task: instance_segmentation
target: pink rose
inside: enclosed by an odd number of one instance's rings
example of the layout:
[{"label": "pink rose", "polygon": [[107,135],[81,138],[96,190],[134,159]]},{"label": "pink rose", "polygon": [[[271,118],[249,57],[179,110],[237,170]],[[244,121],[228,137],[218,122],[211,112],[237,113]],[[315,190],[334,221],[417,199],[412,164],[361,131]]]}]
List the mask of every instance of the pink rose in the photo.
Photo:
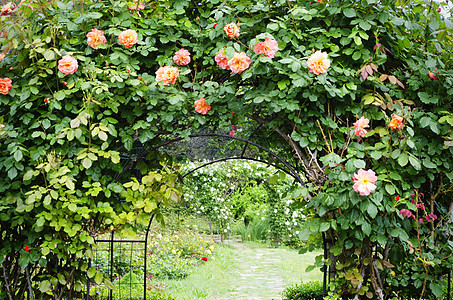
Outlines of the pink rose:
[{"label": "pink rose", "polygon": [[184,66],[190,63],[191,60],[189,51],[184,49],[185,48],[181,48],[180,50],[175,53],[173,59],[176,65]]},{"label": "pink rose", "polygon": [[89,31],[86,36],[87,36],[87,44],[94,49],[98,49],[98,45],[107,43],[106,42],[106,39],[102,30],[92,29],[90,33]]},{"label": "pink rose", "polygon": [[328,58],[328,54],[319,50],[318,50],[310,56],[310,57],[307,61],[307,65],[310,71],[311,72],[317,75],[324,73],[326,73],[328,68],[330,67],[330,61]]},{"label": "pink rose", "polygon": [[72,74],[76,72],[78,68],[78,64],[77,60],[73,57],[69,55],[64,55],[58,62],[58,69],[63,73],[66,75]]},{"label": "pink rose", "polygon": [[355,135],[360,137],[364,137],[365,136],[367,132],[367,131],[364,129],[369,127],[369,119],[367,119],[362,116],[361,118],[354,123],[353,123],[355,131]]},{"label": "pink rose", "polygon": [[233,73],[241,74],[242,72],[248,68],[251,62],[250,58],[243,52],[241,53],[235,53],[233,57],[228,61],[228,65],[230,69]]},{"label": "pink rose", "polygon": [[230,23],[224,26],[224,30],[226,34],[226,35],[232,39],[234,37],[238,37],[239,35],[240,27],[235,23]]},{"label": "pink rose", "polygon": [[177,67],[167,66],[163,66],[165,67],[161,67],[155,72],[156,76],[156,81],[160,82],[161,80],[165,86],[166,85],[175,84],[176,80],[179,75],[179,70]]},{"label": "pink rose", "polygon": [[275,54],[278,50],[278,45],[277,41],[274,40],[266,37],[264,42],[259,42],[255,44],[254,49],[255,53],[259,54],[263,54],[269,58],[273,59]]},{"label": "pink rose", "polygon": [[222,50],[215,56],[215,60],[219,67],[223,69],[229,70],[230,68],[228,64],[228,60],[224,54],[223,56],[223,50]]},{"label": "pink rose", "polygon": [[354,174],[353,181],[355,181],[355,184],[353,186],[354,191],[357,192],[361,195],[367,196],[368,195],[373,191],[376,189],[376,185],[374,184],[377,180],[378,179],[374,171],[370,170],[366,171],[362,169],[360,169],[357,174]]}]

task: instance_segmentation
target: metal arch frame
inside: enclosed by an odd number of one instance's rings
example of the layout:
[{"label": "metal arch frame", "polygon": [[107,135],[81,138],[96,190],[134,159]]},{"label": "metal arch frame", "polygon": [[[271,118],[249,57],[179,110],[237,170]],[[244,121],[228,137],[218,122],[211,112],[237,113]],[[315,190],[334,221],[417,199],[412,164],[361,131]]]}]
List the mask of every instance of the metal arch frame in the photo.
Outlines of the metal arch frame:
[{"label": "metal arch frame", "polygon": [[[214,133],[190,134],[189,138],[206,137],[214,137],[232,139],[245,143],[245,145],[240,156],[231,157],[219,159],[206,163],[191,170],[184,174],[183,178],[197,170],[209,165],[229,160],[240,159],[261,162],[272,166],[286,173],[294,178],[304,187],[307,185],[305,183],[292,166],[287,162],[271,150],[249,140],[225,134]],[[126,172],[135,167],[136,164],[148,154],[160,148],[185,139],[180,137],[169,140],[158,145],[154,146],[138,155],[133,161],[124,167],[122,172],[119,173],[115,181],[118,182]],[[282,163],[286,167],[283,168],[264,160],[243,156],[248,145],[254,146],[264,151]],[[140,242],[144,243],[144,276],[143,281],[144,291],[144,295],[143,299],[146,300],[146,293],[147,289],[146,274],[147,254],[148,236],[151,225],[155,215],[152,214],[148,225],[144,241],[123,241],[126,242]],[[111,270],[110,279],[113,280],[113,249],[114,235],[113,230],[112,232],[110,240],[95,240],[98,242],[109,242],[111,251]],[[323,296],[327,295],[326,291],[327,279],[327,266],[323,265]],[[324,232],[322,235],[324,252],[324,259],[327,260],[327,245]],[[89,289],[88,287],[87,295],[87,299],[89,299]],[[110,299],[112,299],[112,291],[110,291]]]}]

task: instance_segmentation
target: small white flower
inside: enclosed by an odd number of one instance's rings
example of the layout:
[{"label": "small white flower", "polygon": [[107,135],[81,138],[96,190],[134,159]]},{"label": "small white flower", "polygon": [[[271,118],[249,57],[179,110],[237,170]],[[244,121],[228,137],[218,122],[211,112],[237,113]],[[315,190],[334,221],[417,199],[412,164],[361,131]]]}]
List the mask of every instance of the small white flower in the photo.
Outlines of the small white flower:
[{"label": "small white flower", "polygon": [[224,229],[225,234],[227,232],[229,231],[226,229]]},{"label": "small white flower", "polygon": [[261,220],[265,220],[265,217],[261,217]]},{"label": "small white flower", "polygon": [[294,232],[298,235],[299,233],[299,231]]}]

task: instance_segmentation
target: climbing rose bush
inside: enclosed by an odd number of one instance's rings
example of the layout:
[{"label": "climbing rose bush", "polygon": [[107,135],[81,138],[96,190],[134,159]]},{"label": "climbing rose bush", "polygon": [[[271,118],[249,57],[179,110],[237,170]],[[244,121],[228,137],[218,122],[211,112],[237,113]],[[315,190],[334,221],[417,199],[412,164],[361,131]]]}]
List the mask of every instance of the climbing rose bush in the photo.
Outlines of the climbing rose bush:
[{"label": "climbing rose bush", "polygon": [[[443,279],[452,267],[451,225],[453,121],[451,97],[453,89],[451,21],[443,15],[447,5],[412,1],[395,6],[393,1],[293,1],[275,0],[270,6],[268,1],[159,1],[129,9],[134,2],[36,1],[18,5],[4,4],[0,18],[0,76],[3,80],[0,96],[0,172],[0,229],[3,238],[0,242],[0,262],[7,274],[0,282],[1,297],[9,298],[4,278],[17,278],[24,283],[30,279],[36,299],[53,297],[84,289],[88,275],[97,285],[110,280],[87,266],[95,238],[114,229],[133,232],[131,223],[147,224],[152,213],[160,220],[157,203],[178,200],[177,181],[170,166],[166,169],[156,162],[165,160],[144,151],[175,137],[187,139],[194,133],[214,131],[233,139],[246,138],[276,152],[285,163],[274,157],[271,162],[302,179],[296,191],[284,191],[309,217],[300,224],[299,238],[311,243],[324,232],[327,255],[316,260],[314,267],[329,268],[330,294],[348,298],[365,296],[383,299],[396,295],[401,298],[442,298],[445,285]],[[351,179],[362,170],[372,170],[379,180],[362,182],[366,196],[355,191]],[[103,31],[106,42],[95,49],[89,45],[87,34],[93,29]],[[172,57],[183,48],[190,52],[190,63],[180,68]],[[207,114],[196,112],[194,100],[205,97],[211,108]],[[354,124],[362,117],[369,120],[369,128],[362,124],[356,139]],[[9,284],[14,295],[24,293],[28,286]],[[399,214],[401,209],[409,209],[418,219],[406,218]],[[270,157],[261,147],[255,155]]]}]

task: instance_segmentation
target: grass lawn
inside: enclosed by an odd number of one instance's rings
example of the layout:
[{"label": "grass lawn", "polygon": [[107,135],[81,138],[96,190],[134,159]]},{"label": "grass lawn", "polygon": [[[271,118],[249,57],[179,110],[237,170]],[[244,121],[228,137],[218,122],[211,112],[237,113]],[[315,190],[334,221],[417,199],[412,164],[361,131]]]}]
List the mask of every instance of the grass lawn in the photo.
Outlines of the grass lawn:
[{"label": "grass lawn", "polygon": [[305,272],[306,267],[314,262],[314,258],[322,252],[312,252],[301,255],[295,250],[284,248],[270,248],[263,244],[248,242],[232,245],[219,245],[216,250],[215,258],[193,270],[189,276],[182,280],[161,280],[167,287],[167,291],[179,300],[200,299],[281,299],[280,294],[284,287],[301,281],[322,281],[322,274],[318,269],[308,273]]}]

